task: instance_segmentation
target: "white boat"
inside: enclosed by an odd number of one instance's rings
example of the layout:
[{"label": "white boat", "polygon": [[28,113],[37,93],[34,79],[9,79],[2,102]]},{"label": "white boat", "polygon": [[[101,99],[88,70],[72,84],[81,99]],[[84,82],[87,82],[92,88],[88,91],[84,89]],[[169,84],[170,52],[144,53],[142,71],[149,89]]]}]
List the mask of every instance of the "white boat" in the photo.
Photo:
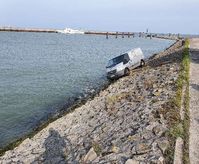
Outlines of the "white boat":
[{"label": "white boat", "polygon": [[66,28],[63,30],[57,30],[57,32],[67,34],[84,34],[84,31],[72,29],[70,28]]}]

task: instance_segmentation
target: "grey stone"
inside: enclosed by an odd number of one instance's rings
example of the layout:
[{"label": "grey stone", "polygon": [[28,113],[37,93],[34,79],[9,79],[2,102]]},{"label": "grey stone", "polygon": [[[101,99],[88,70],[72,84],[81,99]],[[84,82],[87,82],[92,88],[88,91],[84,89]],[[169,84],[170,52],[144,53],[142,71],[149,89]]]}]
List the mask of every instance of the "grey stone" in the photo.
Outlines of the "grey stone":
[{"label": "grey stone", "polygon": [[147,143],[138,143],[135,147],[136,154],[140,155],[138,154],[144,154],[149,152],[150,150],[151,152],[151,146]]},{"label": "grey stone", "polygon": [[153,133],[157,136],[161,136],[166,130],[166,128],[161,125],[158,125],[154,127],[152,131],[153,131]]},{"label": "grey stone", "polygon": [[134,159],[129,159],[124,163],[127,164],[139,164],[139,161],[133,160]]},{"label": "grey stone", "polygon": [[161,150],[163,154],[164,154],[167,149],[169,146],[169,141],[167,139],[163,139],[161,140],[160,140],[157,142],[158,146]]},{"label": "grey stone", "polygon": [[91,148],[84,158],[84,162],[91,162],[97,158],[97,155],[93,148]]}]

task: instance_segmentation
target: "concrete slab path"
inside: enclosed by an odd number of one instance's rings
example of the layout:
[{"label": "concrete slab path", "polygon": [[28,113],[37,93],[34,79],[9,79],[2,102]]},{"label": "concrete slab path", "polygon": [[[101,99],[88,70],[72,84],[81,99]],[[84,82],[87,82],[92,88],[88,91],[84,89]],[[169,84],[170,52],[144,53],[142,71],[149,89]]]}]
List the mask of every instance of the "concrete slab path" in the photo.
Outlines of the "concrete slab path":
[{"label": "concrete slab path", "polygon": [[193,164],[199,164],[199,38],[195,38],[197,39],[191,39],[190,42],[190,55],[191,59],[190,68],[190,87],[189,85],[190,93],[190,138],[189,145],[190,163]]}]

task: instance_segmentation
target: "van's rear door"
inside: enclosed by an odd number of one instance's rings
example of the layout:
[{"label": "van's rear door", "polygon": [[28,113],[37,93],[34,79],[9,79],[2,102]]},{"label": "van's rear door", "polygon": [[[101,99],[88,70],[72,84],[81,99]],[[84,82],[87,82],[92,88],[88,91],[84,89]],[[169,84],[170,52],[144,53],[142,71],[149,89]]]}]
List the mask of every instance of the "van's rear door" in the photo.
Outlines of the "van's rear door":
[{"label": "van's rear door", "polygon": [[129,52],[130,59],[133,61],[131,62],[134,68],[134,65],[136,67],[140,65],[140,61],[141,61],[143,55],[141,49],[139,48],[137,48]]}]

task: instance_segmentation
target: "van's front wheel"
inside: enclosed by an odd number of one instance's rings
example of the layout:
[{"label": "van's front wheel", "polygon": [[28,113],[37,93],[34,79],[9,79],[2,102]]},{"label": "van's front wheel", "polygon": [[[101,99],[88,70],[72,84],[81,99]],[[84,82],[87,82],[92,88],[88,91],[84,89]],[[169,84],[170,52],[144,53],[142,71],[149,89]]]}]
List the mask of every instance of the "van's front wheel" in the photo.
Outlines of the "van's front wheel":
[{"label": "van's front wheel", "polygon": [[140,62],[140,67],[143,67],[145,64],[145,62],[142,58]]},{"label": "van's front wheel", "polygon": [[124,73],[125,76],[129,76],[130,74],[130,70],[127,68],[125,68]]}]

